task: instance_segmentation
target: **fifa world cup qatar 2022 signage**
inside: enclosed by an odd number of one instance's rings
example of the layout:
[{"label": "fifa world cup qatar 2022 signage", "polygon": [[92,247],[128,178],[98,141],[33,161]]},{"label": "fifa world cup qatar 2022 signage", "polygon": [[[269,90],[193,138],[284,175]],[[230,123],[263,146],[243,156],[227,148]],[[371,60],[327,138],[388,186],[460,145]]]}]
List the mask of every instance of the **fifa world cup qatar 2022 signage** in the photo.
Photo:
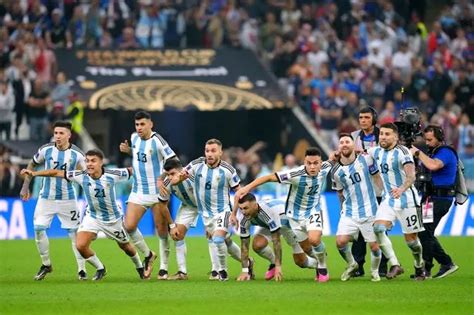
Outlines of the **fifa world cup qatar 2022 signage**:
[{"label": "fifa world cup qatar 2022 signage", "polygon": [[119,50],[57,50],[57,58],[60,69],[66,69],[75,89],[84,99],[88,99],[91,109],[104,109],[135,110],[139,108],[150,110],[162,110],[167,106],[174,107],[179,110],[184,110],[192,106],[199,110],[219,110],[224,109],[233,110],[241,108],[252,109],[263,109],[285,107],[286,99],[273,76],[259,61],[252,51],[241,49],[221,48],[215,49]]},{"label": "fifa world cup qatar 2022 signage", "polygon": [[[0,199],[0,240],[19,239],[34,239],[33,220],[34,209],[36,204],[36,200],[32,200],[25,202],[19,199],[9,198],[5,199]],[[473,199],[474,195],[471,195],[469,199],[465,204],[458,206],[453,206],[450,211],[441,221],[436,232],[441,235],[462,236],[474,236],[474,204]],[[335,235],[339,219],[340,208],[336,193],[328,192],[321,197],[321,204],[325,226],[323,231],[324,235]],[[148,211],[140,222],[139,227],[144,235],[150,236],[155,235],[152,216],[150,211]],[[67,237],[67,232],[61,229],[59,221],[55,218],[47,234],[52,237]],[[205,236],[204,227],[200,218],[196,227],[189,230],[188,236]],[[171,199],[171,210],[174,216],[180,204],[176,198]],[[389,234],[391,235],[402,235],[399,223],[397,223]],[[276,197],[271,195],[257,195],[258,198],[268,199]],[[79,200],[80,209],[85,209],[85,204],[84,200]],[[126,198],[122,198],[119,203],[125,205]]]}]

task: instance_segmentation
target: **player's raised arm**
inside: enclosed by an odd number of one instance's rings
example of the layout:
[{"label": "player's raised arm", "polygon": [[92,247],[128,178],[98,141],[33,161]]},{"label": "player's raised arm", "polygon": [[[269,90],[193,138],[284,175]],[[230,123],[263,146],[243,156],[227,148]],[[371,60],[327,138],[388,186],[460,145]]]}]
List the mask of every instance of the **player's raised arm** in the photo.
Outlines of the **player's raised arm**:
[{"label": "player's raised arm", "polygon": [[130,146],[128,142],[128,140],[124,140],[121,144],[120,142],[119,148],[120,152],[125,153],[129,155],[131,155],[132,151]]},{"label": "player's raised arm", "polygon": [[265,183],[270,182],[279,182],[278,178],[276,174],[268,174],[270,175],[263,176],[256,179],[250,183],[236,191],[236,200],[240,200],[240,198],[248,193],[257,187]]},{"label": "player's raised arm", "polygon": [[27,169],[23,169],[21,172],[22,175],[25,175],[33,177],[39,176],[44,177],[65,177],[66,172],[63,170],[52,169],[39,171],[34,171]]}]

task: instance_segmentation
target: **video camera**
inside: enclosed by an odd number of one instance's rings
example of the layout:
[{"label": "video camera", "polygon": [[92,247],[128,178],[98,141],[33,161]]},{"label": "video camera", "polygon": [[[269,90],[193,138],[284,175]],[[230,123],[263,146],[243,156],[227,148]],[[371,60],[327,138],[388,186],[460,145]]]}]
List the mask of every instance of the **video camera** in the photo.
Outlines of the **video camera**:
[{"label": "video camera", "polygon": [[411,147],[417,136],[422,135],[421,121],[421,117],[420,113],[418,109],[413,107],[408,108],[400,110],[400,121],[396,121],[395,123],[398,127],[400,140],[404,143],[403,144],[409,148]]}]

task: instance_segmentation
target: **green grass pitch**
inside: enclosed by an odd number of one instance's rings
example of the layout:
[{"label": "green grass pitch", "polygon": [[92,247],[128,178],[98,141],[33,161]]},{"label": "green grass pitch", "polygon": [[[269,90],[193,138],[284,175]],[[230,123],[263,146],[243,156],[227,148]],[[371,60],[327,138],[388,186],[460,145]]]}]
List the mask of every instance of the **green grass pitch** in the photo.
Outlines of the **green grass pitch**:
[{"label": "green grass pitch", "polygon": [[[76,267],[68,239],[50,239],[52,260],[54,270],[45,280],[38,282],[32,280],[40,264],[34,241],[0,241],[0,314],[202,314],[328,314],[474,314],[473,278],[474,274],[473,237],[445,237],[440,239],[460,268],[456,273],[445,278],[416,282],[408,278],[412,270],[412,258],[401,237],[392,237],[396,252],[405,270],[405,274],[395,280],[372,283],[367,275],[344,283],[339,280],[344,264],[335,247],[335,237],[326,237],[325,242],[328,249],[328,260],[331,279],[329,283],[321,284],[315,282],[312,270],[299,268],[293,265],[289,249],[285,246],[283,267],[284,281],[279,283],[264,280],[263,275],[267,267],[266,261],[256,257],[256,267],[257,281],[239,283],[234,280],[240,271],[240,265],[229,257],[229,272],[231,280],[224,283],[207,281],[210,262],[205,238],[187,238],[189,281],[156,281],[157,264],[152,279],[148,281],[139,280],[130,260],[113,241],[101,239],[91,245],[108,269],[108,276],[102,282],[79,282],[76,278]],[[177,271],[172,248],[170,267],[170,273]],[[157,250],[157,238],[148,238],[147,243]],[[88,276],[93,275],[94,269],[88,265]]]}]

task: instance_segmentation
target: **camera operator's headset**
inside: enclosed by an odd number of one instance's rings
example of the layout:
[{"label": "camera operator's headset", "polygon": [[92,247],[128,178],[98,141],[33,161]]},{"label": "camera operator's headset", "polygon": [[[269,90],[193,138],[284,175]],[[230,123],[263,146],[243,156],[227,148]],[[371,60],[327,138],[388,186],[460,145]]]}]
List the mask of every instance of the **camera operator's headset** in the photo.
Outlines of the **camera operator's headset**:
[{"label": "camera operator's headset", "polygon": [[441,142],[444,142],[445,140],[444,132],[443,132],[442,128],[436,125],[429,125],[425,128],[430,129],[434,130],[433,131],[433,134],[436,139]]},{"label": "camera operator's headset", "polygon": [[369,106],[368,107],[372,114],[372,124],[374,127],[377,123],[378,119],[378,114],[377,112],[373,107]]}]

